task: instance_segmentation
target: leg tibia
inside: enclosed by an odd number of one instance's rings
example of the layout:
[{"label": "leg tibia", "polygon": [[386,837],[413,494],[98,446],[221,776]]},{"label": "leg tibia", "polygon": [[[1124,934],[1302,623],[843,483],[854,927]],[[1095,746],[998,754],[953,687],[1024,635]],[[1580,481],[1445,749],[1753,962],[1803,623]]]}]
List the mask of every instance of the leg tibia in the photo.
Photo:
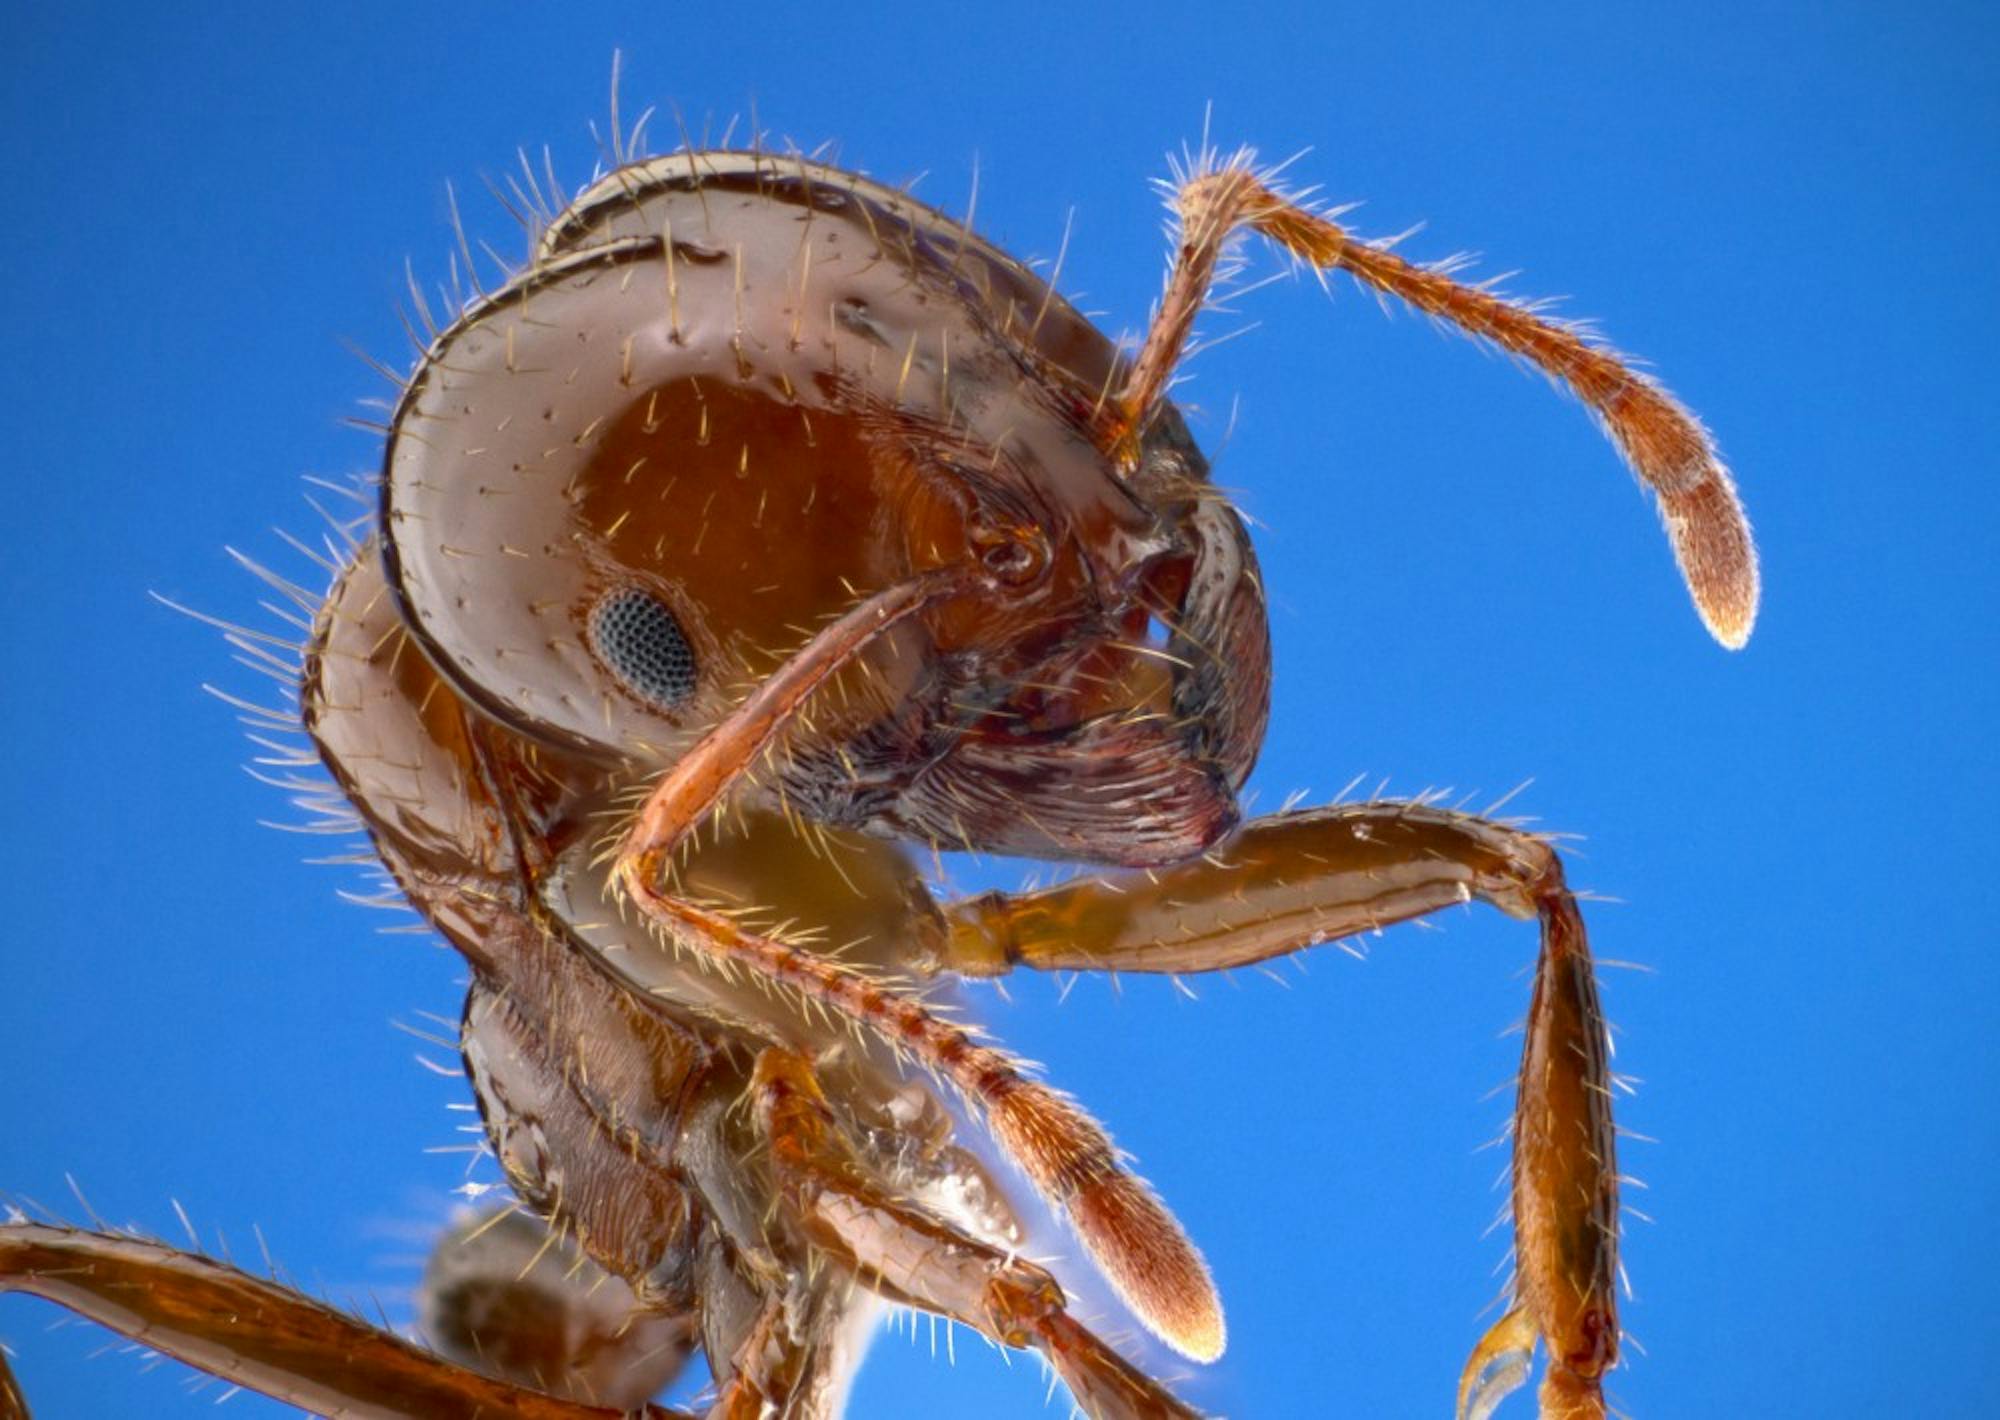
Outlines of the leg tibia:
[{"label": "leg tibia", "polygon": [[1580,913],[1557,877],[1543,903],[1543,947],[1528,1018],[1514,1126],[1514,1201],[1519,1301],[1534,1316],[1548,1352],[1542,1395],[1544,1417],[1600,1415],[1599,1380],[1616,1359],[1618,1335],[1616,1302],[1618,1199],[1608,1040]]}]

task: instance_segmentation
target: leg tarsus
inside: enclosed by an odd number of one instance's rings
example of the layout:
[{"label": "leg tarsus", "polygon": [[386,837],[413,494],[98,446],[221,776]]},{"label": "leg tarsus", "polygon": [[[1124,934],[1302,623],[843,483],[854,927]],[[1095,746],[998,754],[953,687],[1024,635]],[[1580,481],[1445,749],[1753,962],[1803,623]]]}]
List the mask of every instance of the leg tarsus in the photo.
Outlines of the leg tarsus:
[{"label": "leg tarsus", "polygon": [[1539,1334],[1534,1321],[1525,1308],[1513,1308],[1480,1339],[1466,1363],[1458,1387],[1457,1420],[1487,1420],[1502,1400],[1527,1380]]}]

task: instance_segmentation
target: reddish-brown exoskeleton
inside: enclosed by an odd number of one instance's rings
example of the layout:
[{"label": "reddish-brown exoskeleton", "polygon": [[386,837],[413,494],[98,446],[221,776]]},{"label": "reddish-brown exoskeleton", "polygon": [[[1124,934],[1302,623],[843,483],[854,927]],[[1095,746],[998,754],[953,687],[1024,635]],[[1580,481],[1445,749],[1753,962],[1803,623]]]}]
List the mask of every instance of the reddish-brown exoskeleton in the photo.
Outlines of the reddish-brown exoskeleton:
[{"label": "reddish-brown exoskeleton", "polygon": [[[1270,670],[1264,600],[1248,536],[1164,394],[1228,240],[1249,227],[1316,268],[1343,270],[1548,370],[1584,399],[1655,494],[1700,612],[1726,645],[1748,637],[1758,591],[1751,543],[1732,487],[1700,426],[1661,389],[1573,331],[1364,242],[1281,194],[1245,160],[1197,162],[1173,190],[1182,234],[1163,301],[1137,357],[1128,358],[1025,267],[938,213],[857,175],[788,156],[702,151],[621,166],[544,223],[530,264],[439,332],[402,390],[385,454],[378,509],[318,614],[300,691],[306,729],[406,895],[471,964],[460,1046],[490,1141],[524,1212],[446,1241],[427,1290],[434,1354],[229,1267],[134,1238],[18,1221],[0,1228],[0,1284],[49,1296],[245,1386],[338,1414],[579,1416],[641,1406],[695,1347],[707,1353],[718,1416],[833,1415],[875,1298],[931,1311],[1044,1355],[1093,1417],[1188,1416],[1188,1408],[1074,1320],[1053,1277],[1018,1257],[1007,1197],[956,1138],[963,1108],[1069,1223],[1135,1315],[1198,1361],[1224,1349],[1223,1312],[1198,1251],[1089,1115],[944,1010],[947,983],[1024,968],[1194,973],[1246,964],[1477,898],[1542,929],[1513,1133],[1517,1275],[1511,1309],[1476,1346],[1459,1385],[1460,1415],[1486,1416],[1545,1346],[1544,1416],[1601,1416],[1601,1377],[1616,1358],[1617,1187],[1605,1035],[1581,918],[1550,845],[1510,826],[1426,806],[1365,802],[1239,822],[1237,797],[1264,733]],[[905,845],[1073,860],[1109,871],[1039,892],[935,903]],[[556,1237],[582,1257],[554,1277],[523,1264]]]}]

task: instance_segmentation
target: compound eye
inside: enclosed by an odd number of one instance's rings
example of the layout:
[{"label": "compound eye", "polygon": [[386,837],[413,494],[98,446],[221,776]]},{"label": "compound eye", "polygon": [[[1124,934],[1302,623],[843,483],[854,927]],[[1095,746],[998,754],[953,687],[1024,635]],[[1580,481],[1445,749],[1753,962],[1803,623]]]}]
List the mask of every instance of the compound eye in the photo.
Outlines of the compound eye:
[{"label": "compound eye", "polygon": [[697,668],[693,649],[675,614],[664,602],[641,588],[629,586],[608,591],[592,608],[587,625],[590,649],[629,691],[655,709],[673,711],[686,703],[697,688]]}]

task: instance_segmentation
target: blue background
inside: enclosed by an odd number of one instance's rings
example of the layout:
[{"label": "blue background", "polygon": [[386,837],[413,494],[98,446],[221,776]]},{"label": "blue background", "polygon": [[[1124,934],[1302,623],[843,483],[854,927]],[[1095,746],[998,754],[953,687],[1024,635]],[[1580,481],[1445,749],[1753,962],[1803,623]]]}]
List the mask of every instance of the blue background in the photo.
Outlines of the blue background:
[{"label": "blue background", "polygon": [[[111,1219],[177,1235],[170,1198],[254,1259],[253,1225],[288,1271],[397,1315],[461,1172],[454,1082],[422,1071],[389,1020],[456,1014],[456,959],[334,900],[351,873],[301,865],[325,846],[257,827],[286,808],[234,767],[248,752],[202,680],[255,693],[214,635],[147,596],[254,620],[259,589],[222,557],[225,542],[296,569],[268,529],[314,530],[298,476],[367,470],[376,442],[339,424],[379,383],[342,342],[402,364],[401,269],[446,274],[448,180],[480,233],[517,242],[479,183],[546,141],[569,184],[589,176],[614,46],[626,51],[625,111],[675,102],[697,131],[751,110],[776,141],[839,140],[838,157],[956,211],[979,165],[979,226],[1011,250],[1050,256],[1076,213],[1063,287],[1115,331],[1141,327],[1162,271],[1161,210],[1146,185],[1214,104],[1214,135],[1286,156],[1376,236],[1429,222],[1402,250],[1423,259],[1471,248],[1646,358],[1719,434],[1763,539],[1767,609],[1746,653],[1716,649],[1688,607],[1651,514],[1581,411],[1509,365],[1355,293],[1281,279],[1208,327],[1260,326],[1192,364],[1198,433],[1258,524],[1278,652],[1275,717],[1255,783],[1263,807],[1350,781],[1496,794],[1534,779],[1510,808],[1580,835],[1571,880],[1616,900],[1589,909],[1599,952],[1647,968],[1604,973],[1624,1067],[1645,1081],[1623,1110],[1632,1174],[1630,1356],[1612,1391],[1633,1416],[1998,1414],[1994,938],[1987,899],[1995,772],[1996,121],[2000,51],[1988,6],[1658,6],[1132,6],[1092,15],[1027,5],[855,15],[851,6],[11,6],[0,78],[9,539],[0,579],[8,669],[0,710],[9,912],[0,945],[0,1186],[75,1215],[66,1172]],[[1185,1392],[1233,1416],[1440,1416],[1495,1286],[1500,1129],[1533,931],[1476,910],[1387,934],[1361,964],[1334,951],[1178,994],[1164,981],[1013,982],[984,1006],[998,1032],[1104,1116],[1204,1244],[1230,1308],[1232,1349]],[[6,1300],[0,1329],[43,1416],[197,1414],[177,1370],[151,1374],[39,1303]],[[857,1418],[1040,1414],[1043,1380],[960,1333],[952,1368],[919,1330],[878,1340],[852,1408]],[[1021,877],[1006,864],[960,870],[961,885]]]}]

